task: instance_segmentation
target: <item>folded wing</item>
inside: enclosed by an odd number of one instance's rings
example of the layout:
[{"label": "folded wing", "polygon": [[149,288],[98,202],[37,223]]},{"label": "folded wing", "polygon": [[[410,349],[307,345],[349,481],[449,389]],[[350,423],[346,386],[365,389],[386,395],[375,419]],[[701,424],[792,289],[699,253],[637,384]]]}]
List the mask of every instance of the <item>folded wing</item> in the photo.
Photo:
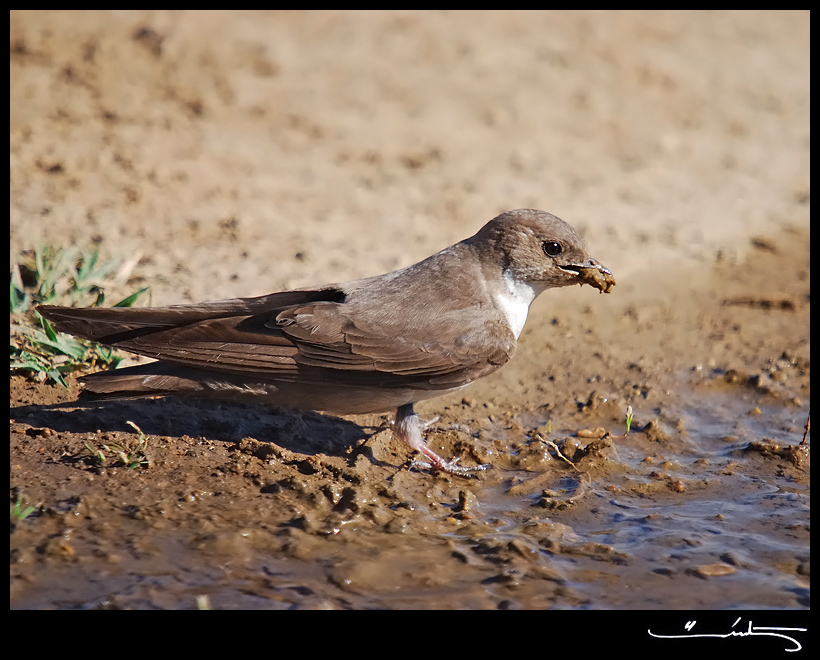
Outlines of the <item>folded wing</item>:
[{"label": "folded wing", "polygon": [[353,307],[345,304],[346,294],[340,287],[315,290],[283,292],[260,297],[156,308],[125,308],[85,309],[45,306],[37,309],[60,330],[145,356],[203,370],[265,381],[323,382],[330,376],[341,384],[369,384],[381,387],[404,387],[409,385],[432,389],[445,389],[465,384],[502,366],[514,352],[514,337],[502,323],[490,323],[463,333],[449,325],[436,332],[426,333],[424,337],[400,335],[363,326]]}]

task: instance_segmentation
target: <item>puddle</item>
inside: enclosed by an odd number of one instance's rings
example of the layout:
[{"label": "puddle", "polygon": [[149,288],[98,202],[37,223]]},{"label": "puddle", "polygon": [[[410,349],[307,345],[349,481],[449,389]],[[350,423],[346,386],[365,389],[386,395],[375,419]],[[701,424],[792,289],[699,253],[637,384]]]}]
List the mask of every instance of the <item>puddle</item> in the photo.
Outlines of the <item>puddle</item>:
[{"label": "puddle", "polygon": [[[527,486],[542,477],[522,474],[512,478],[514,485],[481,491],[482,512],[503,521],[498,530],[510,539],[536,536],[540,552],[548,554],[550,567],[590,606],[642,608],[668,602],[669,581],[675,581],[675,608],[808,607],[809,535],[809,475],[787,458],[749,447],[755,443],[782,451],[800,442],[809,406],[777,401],[746,388],[682,387],[676,390],[677,404],[660,415],[663,438],[653,440],[641,431],[614,438],[595,460],[581,459],[578,475],[562,465],[565,477],[542,480],[534,489]],[[546,418],[529,418],[524,427],[543,427],[549,422]],[[511,508],[510,493],[528,492]],[[535,531],[541,524],[547,532],[541,538]]]}]

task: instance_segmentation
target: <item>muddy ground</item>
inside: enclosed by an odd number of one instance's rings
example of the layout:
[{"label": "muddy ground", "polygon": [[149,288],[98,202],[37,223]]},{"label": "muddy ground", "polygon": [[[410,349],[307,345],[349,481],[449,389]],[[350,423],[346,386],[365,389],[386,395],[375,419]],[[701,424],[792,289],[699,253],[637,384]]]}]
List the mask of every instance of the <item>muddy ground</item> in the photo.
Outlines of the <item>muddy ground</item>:
[{"label": "muddy ground", "polygon": [[[390,437],[390,414],[343,418],[248,405],[155,399],[76,406],[77,384],[67,391],[14,376],[10,382],[10,491],[41,507],[11,527],[11,608],[370,608],[809,609],[809,446],[801,445],[810,403],[809,13],[805,12],[121,12],[11,12],[10,245],[12,257],[36,245],[99,246],[104,256],[136,263],[131,280],[107,299],[150,284],[149,305],[260,294],[371,275],[409,264],[472,234],[501,210],[543,207],[576,226],[619,283],[608,296],[587,287],[548,292],[535,302],[512,363],[468,389],[418,405],[422,417],[437,417],[426,438],[439,454],[493,467],[471,479],[413,469],[410,452]],[[138,442],[129,420],[147,434],[149,464],[130,471],[111,458],[100,467],[83,448]],[[635,413],[626,435],[626,407]]]}]

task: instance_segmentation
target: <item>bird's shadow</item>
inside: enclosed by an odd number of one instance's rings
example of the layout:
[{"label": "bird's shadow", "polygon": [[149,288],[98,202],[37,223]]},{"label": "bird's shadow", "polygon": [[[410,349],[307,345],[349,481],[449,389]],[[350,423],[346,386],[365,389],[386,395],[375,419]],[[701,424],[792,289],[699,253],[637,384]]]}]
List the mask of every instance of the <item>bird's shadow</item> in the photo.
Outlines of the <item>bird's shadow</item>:
[{"label": "bird's shadow", "polygon": [[350,448],[374,434],[380,427],[365,427],[345,419],[315,412],[284,409],[255,404],[210,401],[169,397],[152,399],[85,401],[47,405],[33,404],[10,408],[10,419],[35,427],[46,427],[59,432],[83,433],[108,432],[135,433],[129,422],[134,422],[145,435],[177,437],[186,436],[235,443],[249,436],[261,442],[271,442],[285,449],[302,454],[345,455]]}]

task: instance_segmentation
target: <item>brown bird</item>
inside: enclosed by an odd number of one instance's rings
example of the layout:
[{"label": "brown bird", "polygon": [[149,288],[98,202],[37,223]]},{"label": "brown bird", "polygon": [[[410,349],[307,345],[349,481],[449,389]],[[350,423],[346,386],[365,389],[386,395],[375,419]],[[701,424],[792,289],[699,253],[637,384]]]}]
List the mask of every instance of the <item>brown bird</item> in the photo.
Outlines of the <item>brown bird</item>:
[{"label": "brown bird", "polygon": [[254,297],[153,308],[78,308],[39,306],[39,312],[62,331],[158,360],[152,363],[88,375],[81,379],[89,395],[114,398],[177,395],[259,402],[277,406],[352,415],[397,409],[393,434],[425,457],[435,469],[463,475],[487,466],[464,467],[438,456],[423,442],[423,425],[412,408],[416,402],[456,390],[501,368],[513,355],[532,301],[546,289],[586,283],[607,293],[615,283],[610,271],[589,256],[584,240],[566,222],[544,211],[521,209],[498,215],[473,236],[404,269],[365,279]]}]

